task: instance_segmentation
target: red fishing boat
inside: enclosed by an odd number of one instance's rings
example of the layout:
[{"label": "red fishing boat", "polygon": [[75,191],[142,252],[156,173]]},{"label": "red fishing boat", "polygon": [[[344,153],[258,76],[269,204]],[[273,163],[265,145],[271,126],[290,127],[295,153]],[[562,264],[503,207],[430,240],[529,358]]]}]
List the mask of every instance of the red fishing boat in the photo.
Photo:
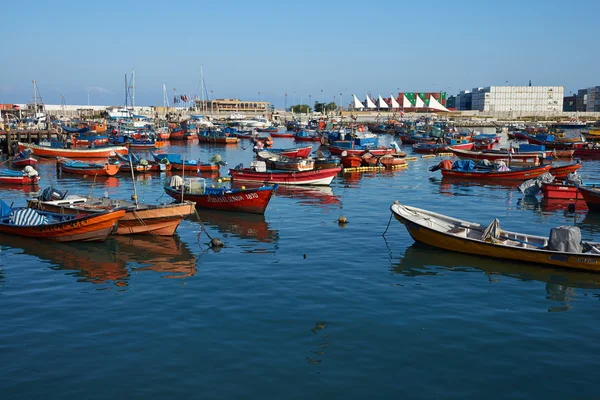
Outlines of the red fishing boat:
[{"label": "red fishing boat", "polygon": [[560,166],[555,166],[551,168],[549,172],[557,179],[564,179],[568,174],[576,171],[581,168],[581,163],[577,163]]},{"label": "red fishing boat", "polygon": [[186,179],[185,185],[182,178],[177,176],[171,179],[170,185],[164,187],[165,192],[170,196],[177,200],[187,200],[195,203],[196,207],[217,210],[243,212],[258,214],[263,214],[278,185],[268,186],[264,186],[257,188],[227,188],[221,187],[215,188],[206,186],[204,179],[198,178]]},{"label": "red fishing boat", "polygon": [[14,156],[10,162],[11,167],[21,169],[27,166],[32,166],[37,164],[38,160],[32,156],[32,151],[27,149]]},{"label": "red fishing boat", "polygon": [[0,218],[0,232],[5,234],[28,237],[39,239],[46,239],[60,242],[77,241],[104,241],[113,230],[118,221],[126,214],[124,209],[94,214],[80,215],[70,215],[50,213],[27,208],[12,208],[2,202],[0,208],[2,212]]},{"label": "red fishing boat", "polygon": [[118,173],[120,168],[120,163],[109,163],[111,162],[97,163],[85,162],[78,160],[71,160],[60,156],[57,160],[57,167],[63,172],[81,175],[100,176],[112,176]]},{"label": "red fishing boat", "polygon": [[292,138],[294,137],[294,133],[292,132],[270,132],[270,135],[275,138]]},{"label": "red fishing boat", "polygon": [[580,194],[578,186],[572,185],[567,185],[560,183],[543,183],[541,189],[544,198],[553,199],[565,199],[582,200],[583,196]]},{"label": "red fishing boat", "polygon": [[585,201],[589,209],[595,211],[600,211],[600,188],[590,188],[579,186],[579,192]]},{"label": "red fishing boat", "polygon": [[486,159],[493,162],[497,160],[510,161],[514,161],[522,163],[538,164],[540,159],[545,157],[545,152],[512,153],[508,150],[499,150],[477,151],[470,151],[451,147],[447,149],[461,159],[480,160]]},{"label": "red fishing boat", "polygon": [[534,178],[546,172],[550,172],[551,166],[549,165],[544,165],[542,166],[538,166],[505,171],[485,170],[480,170],[464,171],[452,169],[441,168],[442,176],[450,178],[472,179],[495,180],[519,180],[523,181]]},{"label": "red fishing boat", "polygon": [[256,167],[250,168],[230,169],[229,173],[233,181],[246,182],[258,182],[266,184],[299,185],[329,185],[333,179],[342,168],[341,167],[325,169],[318,169],[307,171],[274,171],[266,170],[266,165],[262,162],[256,162]]},{"label": "red fishing boat", "polygon": [[577,157],[600,158],[600,147],[594,145],[594,146],[583,147],[575,148],[573,152],[573,157]]},{"label": "red fishing boat", "polygon": [[39,181],[39,177],[37,171],[31,166],[26,166],[23,171],[17,171],[6,169],[0,169],[0,184],[7,185],[36,185]]},{"label": "red fishing boat", "polygon": [[113,146],[101,148],[72,149],[56,148],[36,145],[34,144],[23,143],[19,142],[18,144],[21,152],[26,149],[31,149],[33,153],[40,157],[54,158],[58,157],[77,158],[104,158],[113,157],[117,154],[127,155],[128,151],[127,147],[121,146]]},{"label": "red fishing boat", "polygon": [[344,168],[355,168],[360,166],[362,162],[362,157],[357,155],[347,155],[347,154],[341,156],[341,164],[342,164]]}]

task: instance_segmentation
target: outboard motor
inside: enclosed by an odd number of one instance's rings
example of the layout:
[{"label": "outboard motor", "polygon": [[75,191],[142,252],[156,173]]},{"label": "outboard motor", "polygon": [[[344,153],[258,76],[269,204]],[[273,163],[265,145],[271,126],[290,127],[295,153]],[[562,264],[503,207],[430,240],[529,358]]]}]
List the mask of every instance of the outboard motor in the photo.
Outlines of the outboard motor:
[{"label": "outboard motor", "polygon": [[47,187],[49,188],[44,189],[41,194],[39,198],[42,201],[49,201],[62,200],[66,196],[66,192],[64,193],[57,190],[52,187]]}]

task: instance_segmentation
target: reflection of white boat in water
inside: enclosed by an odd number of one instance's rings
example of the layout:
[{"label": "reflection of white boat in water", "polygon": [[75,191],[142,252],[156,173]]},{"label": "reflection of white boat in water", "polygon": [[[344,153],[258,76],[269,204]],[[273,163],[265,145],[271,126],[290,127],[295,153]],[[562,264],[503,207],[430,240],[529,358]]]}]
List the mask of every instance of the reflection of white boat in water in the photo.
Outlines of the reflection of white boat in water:
[{"label": "reflection of white boat in water", "polygon": [[24,253],[47,261],[53,264],[52,268],[58,270],[74,270],[79,282],[102,283],[112,282],[117,286],[128,286],[131,268],[138,271],[147,270],[163,273],[165,278],[177,278],[195,275],[196,269],[196,257],[177,236],[135,236],[110,236],[104,243],[55,243],[51,242],[23,240],[19,238],[6,235],[0,235],[0,245],[23,249]]},{"label": "reflection of white boat in water", "polygon": [[546,290],[543,296],[549,299],[565,303],[558,307],[554,306],[550,307],[549,311],[565,311],[571,307],[567,304],[572,296],[573,289],[600,289],[600,283],[597,278],[599,274],[575,271],[566,271],[554,268],[511,261],[498,260],[485,257],[456,253],[449,257],[448,252],[417,242],[407,248],[402,259],[392,266],[392,272],[409,277],[430,276],[437,276],[444,277],[449,273],[458,272],[462,273],[475,272],[483,272],[487,277],[490,283],[498,282],[501,278],[545,282]]},{"label": "reflection of white boat in water", "polygon": [[[260,242],[274,242],[279,239],[277,230],[271,229],[269,225],[266,221],[264,215],[260,214],[238,213],[204,209],[198,209],[198,214],[203,224],[216,227],[222,234],[230,234],[245,239],[253,239]],[[195,217],[189,217],[195,220]]]}]

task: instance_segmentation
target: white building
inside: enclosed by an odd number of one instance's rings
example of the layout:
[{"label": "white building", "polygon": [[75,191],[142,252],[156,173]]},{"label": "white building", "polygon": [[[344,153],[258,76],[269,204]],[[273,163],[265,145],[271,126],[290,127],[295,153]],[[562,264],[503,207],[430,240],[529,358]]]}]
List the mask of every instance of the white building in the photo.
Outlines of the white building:
[{"label": "white building", "polygon": [[489,86],[491,87],[477,88],[472,90],[472,110],[476,110],[488,112],[562,112],[563,106],[564,86]]}]

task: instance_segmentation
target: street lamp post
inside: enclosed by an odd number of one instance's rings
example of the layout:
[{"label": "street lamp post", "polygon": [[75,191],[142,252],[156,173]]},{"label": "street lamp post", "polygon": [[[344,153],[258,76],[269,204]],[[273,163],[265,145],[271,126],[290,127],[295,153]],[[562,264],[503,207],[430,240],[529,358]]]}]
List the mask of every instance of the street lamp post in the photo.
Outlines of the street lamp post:
[{"label": "street lamp post", "polygon": [[210,91],[211,95],[211,100],[210,98],[211,106],[211,115],[213,115],[213,109],[214,103],[213,90]]},{"label": "street lamp post", "polygon": [[309,109],[311,112],[312,115],[312,107],[311,98],[311,94],[309,94],[309,103],[308,107],[309,105]]}]

